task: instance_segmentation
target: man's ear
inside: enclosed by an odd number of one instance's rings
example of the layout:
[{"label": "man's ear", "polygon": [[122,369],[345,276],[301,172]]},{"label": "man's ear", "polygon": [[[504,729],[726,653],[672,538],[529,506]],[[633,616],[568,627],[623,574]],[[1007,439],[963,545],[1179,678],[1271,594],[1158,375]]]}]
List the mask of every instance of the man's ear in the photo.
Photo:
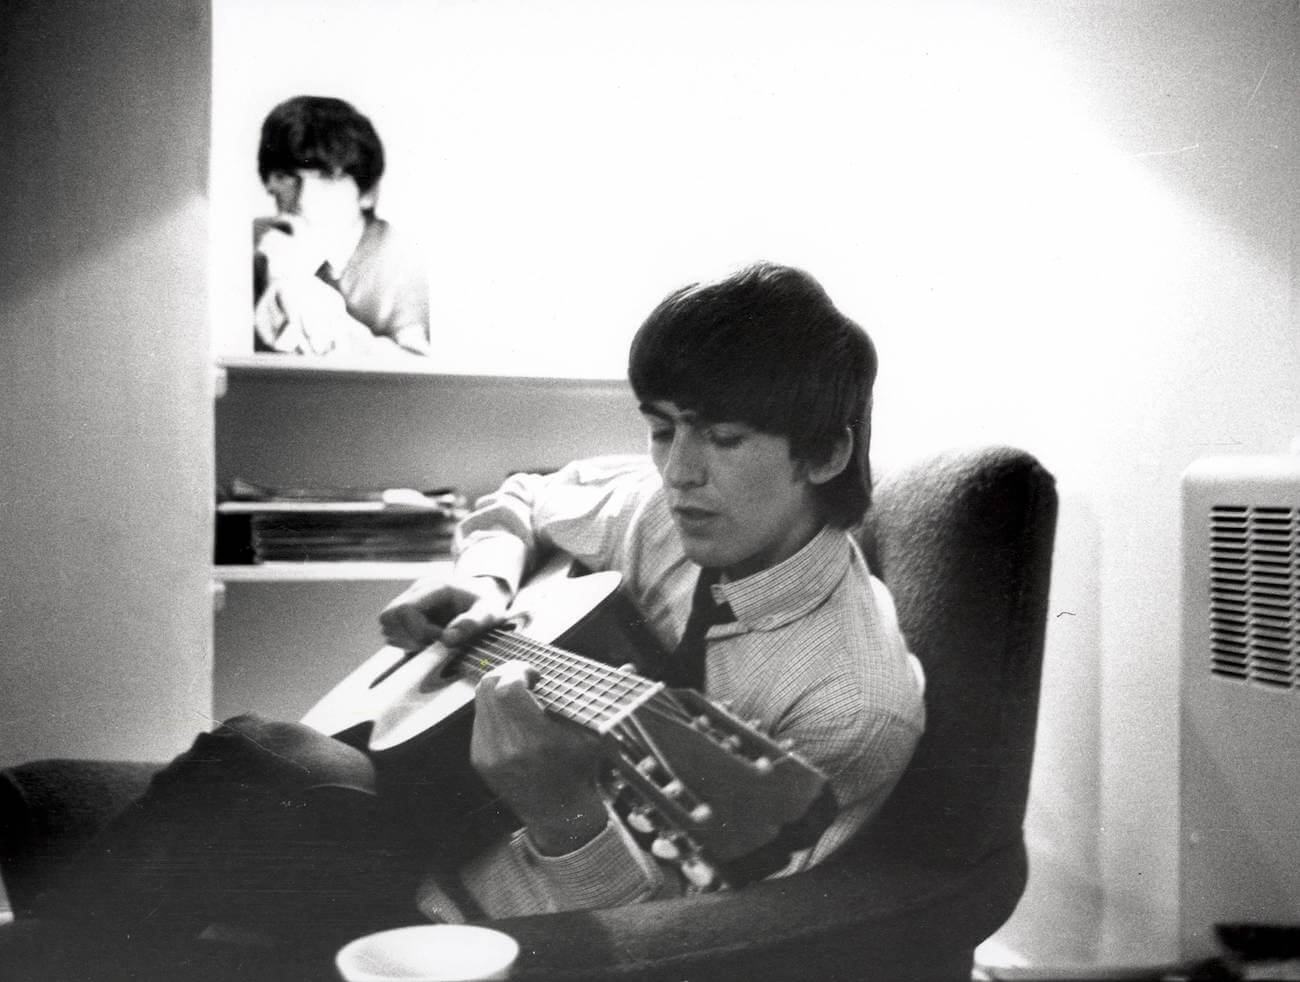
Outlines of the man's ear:
[{"label": "man's ear", "polygon": [[376,208],[379,191],[378,183],[369,190],[361,194],[359,198],[360,209],[364,212],[368,212],[372,211]]},{"label": "man's ear", "polygon": [[817,464],[811,463],[806,464],[806,476],[812,484],[819,485],[827,483],[841,474],[849,463],[854,445],[854,436],[849,426],[845,428],[825,461]]}]

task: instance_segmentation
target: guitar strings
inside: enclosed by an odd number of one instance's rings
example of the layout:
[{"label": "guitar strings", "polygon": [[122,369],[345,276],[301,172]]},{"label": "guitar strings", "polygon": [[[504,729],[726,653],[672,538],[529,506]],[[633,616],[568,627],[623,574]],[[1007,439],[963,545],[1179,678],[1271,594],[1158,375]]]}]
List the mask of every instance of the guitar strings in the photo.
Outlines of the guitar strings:
[{"label": "guitar strings", "polygon": [[[587,688],[559,679],[548,680],[544,675],[540,686],[580,693],[577,698],[570,695],[565,705],[558,705],[553,697],[549,699],[555,709],[582,725],[593,726],[618,716],[625,707],[616,700]],[[692,718],[669,691],[659,690],[635,708],[637,712],[682,725],[691,725]],[[468,663],[467,667],[481,677],[491,669],[511,660],[520,660],[520,649],[506,652],[488,651],[495,657],[490,665]],[[574,708],[573,703],[584,698],[589,705]],[[651,683],[632,675],[632,680],[643,686]],[[541,692],[543,699],[548,698],[546,692]],[[535,654],[525,650],[523,655]],[[603,698],[605,706],[598,705]]]},{"label": "guitar strings", "polygon": [[[524,660],[558,673],[544,676],[538,684],[539,694],[550,697],[556,704],[555,709],[592,721],[621,710],[626,700],[639,692],[643,694],[652,684],[636,675],[611,669],[607,666],[570,662],[566,657],[569,653],[551,649],[522,638],[489,638],[481,647],[486,653],[500,659],[492,667],[510,660]],[[479,658],[479,664],[475,665],[474,652],[470,652],[468,666],[480,672],[487,668],[487,659]]]},{"label": "guitar strings", "polygon": [[[604,711],[621,710],[622,706],[618,699],[610,697],[617,691],[619,700],[654,684],[643,677],[501,629],[495,629],[466,651],[463,664],[481,674],[510,660],[523,660],[566,673],[570,678],[543,676],[542,684],[553,690],[567,690],[571,704],[585,699],[588,704],[585,708],[596,714],[589,722],[600,718],[599,700],[605,701]],[[657,716],[685,722],[690,717],[670,695],[661,689],[642,704]],[[474,658],[481,651],[499,660],[490,665],[476,664]],[[593,682],[604,684],[604,692],[593,689]]]},{"label": "guitar strings", "polygon": [[593,659],[521,635],[516,632],[497,628],[485,635],[487,640],[503,642],[508,645],[566,662],[576,668],[580,668],[592,674],[602,674],[612,677],[638,679],[642,677]]},{"label": "guitar strings", "polygon": [[630,690],[650,683],[638,675],[580,657],[568,652],[509,634],[505,634],[497,638],[490,639],[511,650],[544,659],[552,665],[556,665],[570,677],[577,677],[604,682],[612,687],[623,686]]},{"label": "guitar strings", "polygon": [[484,645],[494,645],[498,652],[504,650],[559,668],[570,678],[579,677],[603,682],[611,688],[624,685],[629,691],[639,686],[652,684],[639,676],[545,644],[507,632],[498,632],[487,635]]}]

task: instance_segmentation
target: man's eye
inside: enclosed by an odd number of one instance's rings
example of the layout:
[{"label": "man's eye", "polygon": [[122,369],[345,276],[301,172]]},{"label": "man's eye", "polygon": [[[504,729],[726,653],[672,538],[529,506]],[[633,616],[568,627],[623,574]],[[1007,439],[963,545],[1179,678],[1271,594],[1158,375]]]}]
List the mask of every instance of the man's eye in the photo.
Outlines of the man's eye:
[{"label": "man's eye", "polygon": [[710,429],[708,432],[708,439],[716,446],[723,448],[733,448],[739,446],[744,438],[744,433],[738,431]]},{"label": "man's eye", "polygon": [[650,431],[650,441],[657,443],[670,442],[673,436],[673,429],[653,428]]}]

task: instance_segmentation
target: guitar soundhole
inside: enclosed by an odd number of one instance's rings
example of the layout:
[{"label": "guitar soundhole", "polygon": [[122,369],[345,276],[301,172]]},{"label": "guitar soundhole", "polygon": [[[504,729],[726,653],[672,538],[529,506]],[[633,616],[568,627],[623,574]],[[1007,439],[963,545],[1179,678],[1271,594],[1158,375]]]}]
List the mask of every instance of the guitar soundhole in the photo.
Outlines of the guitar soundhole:
[{"label": "guitar soundhole", "polygon": [[402,658],[395,662],[383,672],[378,675],[369,685],[368,688],[373,689],[377,687],[411,660],[418,652],[404,652]]},{"label": "guitar soundhole", "polygon": [[[457,674],[457,669],[460,659],[459,657],[450,657],[445,659],[435,674],[438,679],[447,679],[452,677]],[[421,691],[430,691],[422,687]]]},{"label": "guitar soundhole", "polygon": [[460,676],[459,668],[466,653],[464,649],[449,649],[440,661],[424,675],[418,686],[418,691],[425,694],[438,690],[449,680]]}]

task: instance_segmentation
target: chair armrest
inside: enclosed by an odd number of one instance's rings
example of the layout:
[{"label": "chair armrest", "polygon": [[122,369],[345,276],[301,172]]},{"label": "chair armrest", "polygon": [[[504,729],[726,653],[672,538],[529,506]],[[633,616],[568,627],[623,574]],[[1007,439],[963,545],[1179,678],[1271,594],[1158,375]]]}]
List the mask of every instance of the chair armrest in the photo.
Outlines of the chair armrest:
[{"label": "chair armrest", "polygon": [[143,793],[153,775],[162,765],[154,763],[65,759],[47,759],[26,763],[0,772],[0,871],[16,918],[35,916],[38,896],[80,853],[92,837],[129,803]]},{"label": "chair armrest", "polygon": [[1017,844],[961,872],[947,866],[923,869],[913,861],[851,856],[793,876],[748,886],[743,890],[608,909],[505,919],[486,923],[518,939],[522,952],[510,978],[523,980],[655,982],[703,977],[711,982],[857,978],[970,978],[972,950],[1003,922],[1021,894],[1026,873],[1024,848]]}]

